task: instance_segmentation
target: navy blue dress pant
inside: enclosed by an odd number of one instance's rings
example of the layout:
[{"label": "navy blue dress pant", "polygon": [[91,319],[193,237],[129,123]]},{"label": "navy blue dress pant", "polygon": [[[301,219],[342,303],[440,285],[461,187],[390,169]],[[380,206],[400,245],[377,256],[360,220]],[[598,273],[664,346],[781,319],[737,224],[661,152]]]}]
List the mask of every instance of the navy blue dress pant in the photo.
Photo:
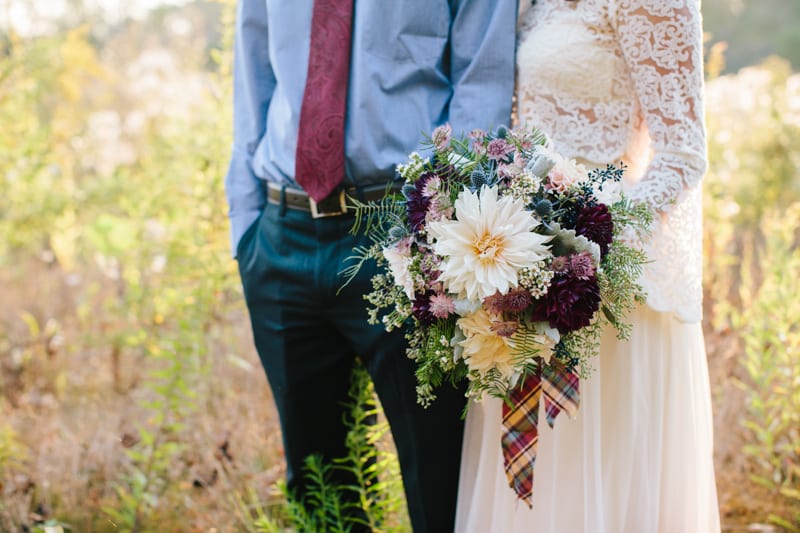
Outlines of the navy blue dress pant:
[{"label": "navy blue dress pant", "polygon": [[237,249],[239,266],[257,350],[271,387],[280,419],[287,462],[288,486],[302,495],[304,458],[318,452],[325,460],[346,456],[343,416],[351,372],[356,356],[362,360],[371,377],[391,428],[398,453],[412,526],[417,533],[446,533],[453,530],[463,429],[464,390],[445,386],[431,407],[424,409],[416,403],[414,364],[406,357],[403,332],[386,333],[381,325],[368,325],[364,295],[371,289],[370,279],[376,267],[364,267],[358,277],[337,296],[343,280],[338,274],[355,246],[368,244],[366,237],[348,235],[354,219],[350,215],[313,219],[309,213],[270,203],[242,238]]}]

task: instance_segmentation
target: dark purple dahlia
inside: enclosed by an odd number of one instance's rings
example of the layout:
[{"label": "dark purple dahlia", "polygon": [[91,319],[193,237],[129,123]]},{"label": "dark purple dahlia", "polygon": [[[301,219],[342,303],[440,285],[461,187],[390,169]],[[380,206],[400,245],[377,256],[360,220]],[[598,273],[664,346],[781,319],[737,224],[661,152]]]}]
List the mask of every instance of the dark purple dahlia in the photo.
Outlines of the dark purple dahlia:
[{"label": "dark purple dahlia", "polygon": [[565,333],[576,330],[589,325],[600,304],[600,292],[596,277],[592,276],[587,279],[581,279],[569,274],[557,274],[553,279],[546,295],[534,309],[532,319],[536,321],[546,321],[560,332]]},{"label": "dark purple dahlia", "polygon": [[426,172],[420,176],[406,195],[407,202],[406,203],[410,227],[412,231],[417,232],[423,225],[430,205],[431,199],[424,194],[425,186],[431,178],[437,175],[431,172]]},{"label": "dark purple dahlia", "polygon": [[594,242],[600,246],[601,256],[605,256],[611,244],[614,226],[611,214],[605,204],[585,205],[578,214],[575,229],[577,235],[581,235]]},{"label": "dark purple dahlia", "polygon": [[432,292],[428,292],[423,294],[415,295],[415,299],[412,303],[412,314],[421,324],[428,325],[432,324],[437,319],[432,312],[430,298],[435,294]]}]

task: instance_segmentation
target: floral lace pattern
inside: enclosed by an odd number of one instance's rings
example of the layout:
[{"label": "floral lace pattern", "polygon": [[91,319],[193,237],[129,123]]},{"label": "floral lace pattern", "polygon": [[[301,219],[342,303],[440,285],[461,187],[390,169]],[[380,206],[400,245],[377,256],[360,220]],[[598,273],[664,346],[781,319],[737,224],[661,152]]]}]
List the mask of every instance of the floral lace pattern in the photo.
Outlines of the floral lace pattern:
[{"label": "floral lace pattern", "polygon": [[558,151],[596,167],[619,161],[627,162],[626,192],[633,200],[650,204],[661,215],[652,238],[643,244],[653,262],[646,266],[643,282],[648,293],[648,305],[659,311],[670,311],[683,321],[700,321],[702,316],[701,197],[698,185],[707,167],[702,100],[703,84],[701,19],[698,0],[540,0],[520,14],[517,54],[517,123],[536,125],[548,133]]}]

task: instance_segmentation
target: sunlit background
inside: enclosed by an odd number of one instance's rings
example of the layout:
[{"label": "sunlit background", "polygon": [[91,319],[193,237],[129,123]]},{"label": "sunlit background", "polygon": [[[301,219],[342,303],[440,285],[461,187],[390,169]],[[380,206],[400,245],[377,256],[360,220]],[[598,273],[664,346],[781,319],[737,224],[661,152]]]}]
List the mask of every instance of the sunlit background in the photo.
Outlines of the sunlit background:
[{"label": "sunlit background", "polygon": [[[222,182],[230,143],[230,48],[234,0],[0,0],[0,531],[279,531],[302,523],[275,485],[284,475],[280,436],[266,381],[253,349],[235,264],[229,257],[227,218]],[[710,170],[705,180],[705,326],[714,399],[718,488],[724,531],[800,531],[800,101],[800,2],[789,0],[705,0],[703,7],[708,38],[706,53]],[[385,531],[408,531],[398,484],[387,486],[382,521]],[[390,457],[383,478],[394,479]]]}]

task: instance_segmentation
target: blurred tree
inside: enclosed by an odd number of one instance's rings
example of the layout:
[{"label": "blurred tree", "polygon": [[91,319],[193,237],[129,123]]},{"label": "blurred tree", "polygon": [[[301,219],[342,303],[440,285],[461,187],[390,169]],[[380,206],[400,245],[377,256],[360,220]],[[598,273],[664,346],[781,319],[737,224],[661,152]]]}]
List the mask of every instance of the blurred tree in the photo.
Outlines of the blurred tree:
[{"label": "blurred tree", "polygon": [[710,33],[712,43],[723,41],[728,43],[727,62],[726,72],[734,72],[745,66],[756,64],[769,55],[778,55],[788,59],[796,71],[800,66],[800,2],[793,0],[704,0],[702,5],[705,30]]}]

